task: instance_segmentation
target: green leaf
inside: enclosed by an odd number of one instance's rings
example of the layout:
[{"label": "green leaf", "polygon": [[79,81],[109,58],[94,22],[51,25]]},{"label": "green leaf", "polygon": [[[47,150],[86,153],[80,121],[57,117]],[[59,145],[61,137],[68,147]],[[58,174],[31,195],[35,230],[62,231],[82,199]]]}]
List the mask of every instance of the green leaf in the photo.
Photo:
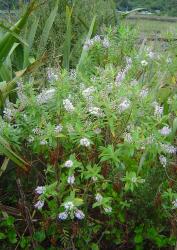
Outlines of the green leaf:
[{"label": "green leaf", "polygon": [[34,239],[35,240],[41,242],[45,240],[46,236],[44,231],[37,231],[39,232],[35,232],[33,237]]},{"label": "green leaf", "polygon": [[13,244],[17,243],[17,235],[15,231],[8,231],[8,234],[7,235],[10,242],[11,243]]},{"label": "green leaf", "polygon": [[2,240],[6,238],[6,235],[4,233],[0,232],[0,240]]},{"label": "green leaf", "polygon": [[139,244],[143,242],[143,238],[141,234],[137,234],[134,239],[134,242],[137,244]]},{"label": "green leaf", "polygon": [[91,248],[93,250],[99,250],[99,248],[98,244],[94,243],[92,243]]}]

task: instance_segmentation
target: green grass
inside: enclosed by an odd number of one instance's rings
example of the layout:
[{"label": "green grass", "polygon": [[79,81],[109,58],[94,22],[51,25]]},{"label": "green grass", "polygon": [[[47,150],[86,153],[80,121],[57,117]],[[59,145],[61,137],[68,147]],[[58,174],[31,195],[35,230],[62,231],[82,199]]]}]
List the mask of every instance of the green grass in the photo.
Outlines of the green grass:
[{"label": "green grass", "polygon": [[146,20],[140,19],[142,18],[139,18],[135,19],[126,19],[126,23],[131,25],[137,29],[143,39],[143,37],[168,38],[177,38],[177,22],[163,21],[157,20],[159,21],[151,20],[150,18]]}]

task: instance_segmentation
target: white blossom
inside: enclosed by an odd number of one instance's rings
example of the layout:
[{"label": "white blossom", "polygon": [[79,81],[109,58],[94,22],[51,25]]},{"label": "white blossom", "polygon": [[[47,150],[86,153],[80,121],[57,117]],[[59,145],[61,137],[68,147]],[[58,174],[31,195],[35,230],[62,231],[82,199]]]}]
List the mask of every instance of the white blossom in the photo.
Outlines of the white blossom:
[{"label": "white blossom", "polygon": [[112,211],[112,207],[104,207],[105,214],[106,213],[111,213]]},{"label": "white blossom", "polygon": [[148,65],[148,62],[146,60],[142,60],[141,63],[142,66],[144,67]]},{"label": "white blossom", "polygon": [[148,52],[148,56],[150,59],[154,59],[155,57],[155,53],[151,51]]},{"label": "white blossom", "polygon": [[49,143],[45,140],[41,140],[40,143],[40,145],[47,145]]},{"label": "white blossom", "polygon": [[119,111],[122,112],[123,112],[129,108],[131,103],[130,100],[126,99],[122,101],[119,105]]},{"label": "white blossom", "polygon": [[40,128],[37,127],[33,129],[32,128],[32,132],[37,135],[41,135],[42,133],[42,132]]},{"label": "white blossom", "polygon": [[37,103],[40,104],[44,104],[48,102],[53,99],[54,95],[56,91],[53,87],[52,89],[47,90],[43,90],[37,97]]},{"label": "white blossom", "polygon": [[142,89],[140,92],[140,97],[143,98],[147,97],[147,96],[149,92],[147,88],[146,89]]},{"label": "white blossom", "polygon": [[28,140],[27,138],[28,143],[30,143],[34,142],[34,137],[33,136],[29,136]]},{"label": "white blossom", "polygon": [[159,157],[160,162],[163,167],[166,167],[167,163],[167,160],[165,156],[161,155]]},{"label": "white blossom", "polygon": [[82,95],[86,98],[88,99],[95,91],[95,89],[92,85],[92,87],[87,88],[82,91]]},{"label": "white blossom", "polygon": [[166,60],[167,63],[170,64],[172,63],[172,58],[168,57]]},{"label": "white blossom", "polygon": [[168,144],[162,144],[161,142],[161,147],[162,149],[165,153],[174,154],[177,152],[177,148],[172,145]]},{"label": "white blossom", "polygon": [[41,209],[44,205],[44,201],[40,200],[36,202],[34,206],[36,209]]},{"label": "white blossom", "polygon": [[89,113],[96,116],[97,117],[103,117],[104,115],[101,109],[97,107],[90,107],[88,111],[89,111]]},{"label": "white blossom", "polygon": [[68,211],[69,211],[73,210],[74,206],[73,202],[69,201],[64,203],[64,208]]},{"label": "white blossom", "polygon": [[177,208],[177,199],[173,201],[172,204],[175,209]]},{"label": "white blossom", "polygon": [[101,202],[103,198],[103,196],[101,194],[97,193],[95,197],[95,199],[97,202]]},{"label": "white blossom", "polygon": [[137,181],[137,177],[132,177],[131,179],[132,183],[136,183]]},{"label": "white blossom", "polygon": [[170,126],[165,126],[159,131],[161,135],[166,136],[168,136],[171,132],[171,128],[168,127]]},{"label": "white blossom", "polygon": [[54,82],[58,80],[59,78],[57,73],[57,69],[48,67],[47,70],[47,77],[50,82]]},{"label": "white blossom", "polygon": [[10,120],[11,122],[14,116],[14,110],[9,108],[4,108],[3,115],[4,113],[4,119],[10,122]]},{"label": "white blossom", "polygon": [[65,111],[72,112],[75,110],[75,109],[72,103],[69,99],[65,99],[64,101],[63,99],[63,104],[65,109],[67,110]]},{"label": "white blossom", "polygon": [[75,217],[80,220],[84,219],[85,217],[85,215],[81,210],[77,209],[74,214],[75,214]]},{"label": "white blossom", "polygon": [[67,160],[64,164],[65,167],[67,168],[71,168],[73,165],[73,161],[71,160]]},{"label": "white blossom", "polygon": [[66,220],[68,217],[68,213],[66,212],[61,212],[60,214],[59,212],[58,219],[61,220]]},{"label": "white blossom", "polygon": [[162,117],[163,113],[163,109],[164,111],[163,106],[161,106],[157,103],[155,101],[154,106],[154,116],[156,116],[158,118]]},{"label": "white blossom", "polygon": [[56,133],[60,133],[63,129],[63,126],[60,124],[59,124],[54,128],[56,129],[54,129]]},{"label": "white blossom", "polygon": [[75,69],[71,69],[70,72],[70,78],[71,80],[75,80],[77,77],[77,73]]},{"label": "white blossom", "polygon": [[130,143],[132,142],[132,137],[130,133],[124,133],[124,141]]},{"label": "white blossom", "polygon": [[98,179],[96,176],[93,176],[92,179],[95,183]]},{"label": "white blossom", "polygon": [[99,134],[102,132],[100,128],[96,128],[94,131],[94,133],[98,135]]},{"label": "white blossom", "polygon": [[89,139],[85,138],[82,138],[80,141],[80,145],[82,146],[89,147],[91,143],[90,143]]},{"label": "white blossom", "polygon": [[75,179],[74,175],[70,176],[69,176],[67,180],[68,184],[73,185],[75,181]]},{"label": "white blossom", "polygon": [[108,39],[106,38],[104,38],[103,42],[102,40],[103,47],[108,48],[110,47],[110,43]]},{"label": "white blossom", "polygon": [[36,194],[42,195],[40,194],[42,194],[46,191],[46,187],[44,186],[38,186],[35,190]]}]

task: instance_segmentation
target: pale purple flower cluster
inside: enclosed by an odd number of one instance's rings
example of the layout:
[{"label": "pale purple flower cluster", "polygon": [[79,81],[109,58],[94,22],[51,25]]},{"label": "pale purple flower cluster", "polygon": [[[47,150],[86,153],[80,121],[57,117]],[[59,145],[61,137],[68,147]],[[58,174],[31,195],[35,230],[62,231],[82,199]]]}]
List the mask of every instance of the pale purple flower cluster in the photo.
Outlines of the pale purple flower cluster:
[{"label": "pale purple flower cluster", "polygon": [[54,82],[58,80],[59,79],[58,75],[57,70],[56,68],[52,68],[48,67],[47,70],[47,77],[50,82]]},{"label": "pale purple flower cluster", "polygon": [[166,167],[167,163],[167,160],[165,156],[161,155],[159,157],[160,162],[163,167]]},{"label": "pale purple flower cluster", "polygon": [[110,47],[110,43],[108,39],[106,38],[103,39],[103,41],[99,35],[97,35],[91,39],[88,39],[85,43],[83,48],[85,48],[83,49],[87,51],[89,50],[96,44],[101,44],[104,48],[108,48]]},{"label": "pale purple flower cluster", "polygon": [[125,111],[129,108],[131,103],[130,100],[126,99],[125,99],[119,104],[119,108],[118,106],[120,112],[124,112]]},{"label": "pale purple flower cluster", "polygon": [[42,194],[46,191],[46,187],[44,186],[38,186],[35,190],[36,194],[42,195],[40,194]]},{"label": "pale purple flower cluster", "polygon": [[63,130],[63,126],[60,124],[59,124],[55,127],[54,131],[57,133],[59,133]]},{"label": "pale purple flower cluster", "polygon": [[165,126],[159,131],[161,135],[166,136],[168,136],[171,132],[172,131],[170,127],[169,129],[169,126]]},{"label": "pale purple flower cluster", "polygon": [[90,107],[88,111],[89,111],[89,113],[97,117],[103,117],[104,115],[101,109],[97,107]]},{"label": "pale purple flower cluster", "polygon": [[66,111],[69,112],[73,112],[75,109],[72,103],[69,99],[65,99],[64,101],[63,99],[63,104]]},{"label": "pale purple flower cluster", "polygon": [[163,109],[164,111],[163,106],[161,106],[156,102],[153,103],[154,107],[154,116],[158,117],[156,118],[161,118],[163,114]]},{"label": "pale purple flower cluster", "polygon": [[67,180],[68,184],[73,185],[75,181],[75,179],[74,175],[70,175],[72,176],[69,176]]},{"label": "pale purple flower cluster", "polygon": [[65,202],[64,205],[65,211],[60,213],[59,212],[58,219],[61,220],[66,220],[71,213],[74,212],[75,217],[80,220],[84,219],[85,218],[85,214],[80,210],[75,207],[73,203],[73,202],[68,201],[70,202]]},{"label": "pale purple flower cluster", "polygon": [[121,70],[117,75],[116,77],[115,84],[117,87],[121,86],[121,85],[125,78],[132,65],[132,59],[130,58],[126,58],[127,65],[126,65],[125,69]]},{"label": "pale purple flower cluster", "polygon": [[97,202],[101,202],[103,198],[103,196],[99,193],[97,193],[95,197],[95,199]]},{"label": "pale purple flower cluster", "polygon": [[177,152],[177,148],[170,144],[165,144],[161,143],[161,147],[162,149],[165,153],[174,154]]},{"label": "pale purple flower cluster", "polygon": [[44,205],[44,201],[42,200],[40,200],[36,202],[34,206],[36,209],[42,209],[42,208]]},{"label": "pale purple flower cluster", "polygon": [[42,104],[44,104],[48,102],[53,99],[54,95],[56,91],[53,87],[52,89],[47,90],[43,90],[37,97],[37,103],[41,105]]}]

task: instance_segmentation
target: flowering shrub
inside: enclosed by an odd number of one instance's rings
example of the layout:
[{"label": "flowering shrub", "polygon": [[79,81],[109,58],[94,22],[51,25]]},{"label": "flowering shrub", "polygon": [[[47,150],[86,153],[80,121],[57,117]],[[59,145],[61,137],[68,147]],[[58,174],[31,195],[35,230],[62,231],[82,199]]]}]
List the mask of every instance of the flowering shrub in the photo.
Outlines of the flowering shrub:
[{"label": "flowering shrub", "polygon": [[[40,241],[41,246],[45,246],[46,238],[51,244],[49,249],[96,249],[156,249],[175,245],[175,225],[177,204],[175,155],[177,151],[175,137],[177,126],[176,114],[177,108],[177,96],[174,92],[176,82],[174,81],[176,60],[170,52],[159,53],[145,47],[140,49],[132,43],[130,31],[120,30],[109,31],[105,37],[97,36],[83,45],[88,55],[81,67],[73,74],[61,70],[51,83],[49,88],[40,91],[35,88],[35,82],[25,83],[20,88],[22,92],[16,104],[11,103],[6,107],[1,123],[1,135],[7,139],[11,145],[18,150],[22,150],[25,158],[30,162],[32,167],[42,172],[43,177],[34,188],[33,203],[30,208],[36,210],[35,218],[42,218],[38,226],[38,232],[44,236]],[[172,62],[168,63],[166,57],[171,57]]]}]

